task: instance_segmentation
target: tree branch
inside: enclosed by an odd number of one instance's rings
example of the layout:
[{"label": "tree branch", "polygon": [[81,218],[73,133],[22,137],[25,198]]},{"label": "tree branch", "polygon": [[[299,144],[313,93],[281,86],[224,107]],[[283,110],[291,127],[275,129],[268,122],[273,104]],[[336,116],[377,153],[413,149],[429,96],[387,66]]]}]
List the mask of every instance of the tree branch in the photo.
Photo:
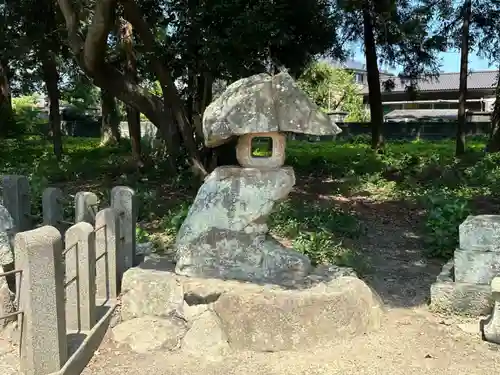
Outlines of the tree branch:
[{"label": "tree branch", "polygon": [[127,77],[110,64],[105,62],[105,53],[107,38],[112,22],[112,6],[116,6],[116,0],[97,0],[94,17],[85,42],[79,34],[79,21],[75,11],[72,6],[71,0],[57,0],[65,19],[70,46],[78,64],[97,86],[108,91],[118,99],[142,112],[157,126],[161,120],[159,116],[162,111],[162,101],[155,96],[145,93],[139,85],[127,79]]},{"label": "tree branch", "polygon": [[93,18],[85,39],[84,48],[83,60],[88,69],[94,71],[101,65],[104,63],[106,48],[107,50],[107,41],[109,33],[113,24],[113,10],[116,6],[116,0],[98,0],[95,5]]},{"label": "tree branch", "polygon": [[[199,159],[199,154],[196,143],[194,139],[190,122],[186,114],[185,108],[183,104],[173,80],[170,74],[161,63],[159,59],[153,58],[150,62],[164,90],[164,95],[172,108],[176,120],[185,145],[190,155],[194,159]],[[156,41],[148,25],[144,19],[141,11],[134,0],[119,0],[123,7],[127,20],[133,25],[144,44],[146,48],[150,53],[157,50]]]},{"label": "tree branch", "polygon": [[79,33],[79,21],[76,13],[73,8],[70,0],[58,0],[58,3],[65,20],[67,31],[68,29],[68,39],[72,52],[77,56],[79,55],[83,47],[83,41]]}]

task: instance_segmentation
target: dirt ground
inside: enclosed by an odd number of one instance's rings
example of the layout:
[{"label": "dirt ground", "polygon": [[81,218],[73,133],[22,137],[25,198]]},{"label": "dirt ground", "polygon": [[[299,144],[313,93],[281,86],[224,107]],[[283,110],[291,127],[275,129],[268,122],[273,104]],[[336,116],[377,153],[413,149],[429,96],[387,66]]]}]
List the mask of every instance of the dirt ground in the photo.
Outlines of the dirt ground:
[{"label": "dirt ground", "polygon": [[[83,375],[134,375],[138,374],[159,375],[193,375],[197,374],[246,375],[296,375],[305,374],[332,375],[337,374],[396,375],[400,374],[459,375],[491,374],[500,371],[500,347],[482,341],[479,332],[479,320],[441,316],[429,312],[426,306],[429,294],[429,287],[440,270],[441,263],[427,260],[421,255],[422,241],[418,234],[420,213],[418,209],[403,205],[398,202],[376,202],[363,197],[344,198],[331,196],[325,198],[334,199],[343,207],[356,213],[366,226],[366,232],[359,245],[361,252],[365,255],[370,267],[364,278],[380,295],[385,304],[387,310],[381,330],[354,339],[334,346],[319,348],[309,352],[255,353],[240,352],[232,354],[219,361],[202,360],[179,354],[153,353],[146,355],[135,354],[126,347],[116,345],[107,337],[85,371]],[[5,363],[14,361],[16,353],[0,342],[0,375],[14,375]]]}]

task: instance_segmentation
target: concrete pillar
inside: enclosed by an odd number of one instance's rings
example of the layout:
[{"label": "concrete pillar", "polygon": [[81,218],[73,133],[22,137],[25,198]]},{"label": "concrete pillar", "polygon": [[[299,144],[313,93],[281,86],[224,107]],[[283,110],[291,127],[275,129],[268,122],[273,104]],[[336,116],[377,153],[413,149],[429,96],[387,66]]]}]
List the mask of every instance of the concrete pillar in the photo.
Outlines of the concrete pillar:
[{"label": "concrete pillar", "polygon": [[55,227],[45,226],[34,230],[18,233],[15,238],[15,267],[23,272],[16,275],[19,294],[19,308],[23,313],[18,316],[19,324],[21,328],[20,363],[21,372],[27,375],[42,375],[59,371],[66,362],[68,353],[64,304],[64,284],[63,251],[61,235]]}]

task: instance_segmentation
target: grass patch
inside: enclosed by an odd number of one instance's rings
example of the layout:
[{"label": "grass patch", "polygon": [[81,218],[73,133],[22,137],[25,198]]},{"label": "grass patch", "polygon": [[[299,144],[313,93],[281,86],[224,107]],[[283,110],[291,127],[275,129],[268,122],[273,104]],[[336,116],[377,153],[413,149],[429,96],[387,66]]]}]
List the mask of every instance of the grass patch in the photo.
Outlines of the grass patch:
[{"label": "grass patch", "polygon": [[[493,213],[500,204],[500,154],[484,155],[485,139],[473,138],[468,140],[468,153],[459,160],[454,158],[454,141],[440,141],[388,142],[382,155],[373,153],[365,137],[360,137],[346,141],[332,141],[316,142],[288,141],[286,163],[295,169],[298,181],[312,180],[309,189],[323,188],[326,194],[368,195],[373,199],[412,200],[425,209],[426,215],[423,229],[426,236],[427,255],[434,257],[449,257],[458,242],[458,226],[468,215],[485,211]],[[35,137],[3,141],[0,151],[0,174],[21,174],[29,177],[32,189],[33,214],[41,216],[41,193],[48,185],[61,187],[68,195],[81,190],[95,191],[105,205],[109,198],[108,193],[112,185],[123,184],[135,189],[141,202],[139,216],[144,225],[137,235],[145,241],[149,234],[160,233],[172,240],[180,226],[194,197],[195,191],[187,171],[168,178],[161,160],[150,163],[139,174],[130,163],[130,145],[126,142],[116,146],[100,147],[98,139],[64,138],[65,156],[58,162],[52,154],[50,141]],[[349,244],[363,234],[363,229],[356,218],[327,202],[312,199],[306,202],[290,199],[278,206],[269,223],[271,232],[310,257],[314,263],[334,263],[354,266],[358,261],[355,248]],[[69,221],[74,211],[69,202],[66,211]]]}]

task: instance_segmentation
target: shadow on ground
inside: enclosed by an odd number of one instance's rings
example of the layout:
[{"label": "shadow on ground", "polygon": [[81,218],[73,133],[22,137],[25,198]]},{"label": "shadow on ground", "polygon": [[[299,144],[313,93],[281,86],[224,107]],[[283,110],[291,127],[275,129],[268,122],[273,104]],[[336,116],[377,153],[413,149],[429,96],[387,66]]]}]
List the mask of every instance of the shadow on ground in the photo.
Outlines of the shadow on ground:
[{"label": "shadow on ground", "polygon": [[314,183],[310,181],[306,184],[300,184],[292,194],[292,198],[308,201],[322,202],[326,205],[337,207],[357,217],[364,229],[360,237],[350,241],[368,267],[360,276],[377,292],[388,307],[399,308],[407,308],[416,307],[428,303],[430,294],[430,286],[436,279],[444,262],[440,260],[426,258],[423,253],[424,249],[424,244],[421,231],[424,211],[414,204],[403,201],[378,201],[370,198],[369,194],[361,194],[348,197],[340,195],[335,181],[324,183]]}]

